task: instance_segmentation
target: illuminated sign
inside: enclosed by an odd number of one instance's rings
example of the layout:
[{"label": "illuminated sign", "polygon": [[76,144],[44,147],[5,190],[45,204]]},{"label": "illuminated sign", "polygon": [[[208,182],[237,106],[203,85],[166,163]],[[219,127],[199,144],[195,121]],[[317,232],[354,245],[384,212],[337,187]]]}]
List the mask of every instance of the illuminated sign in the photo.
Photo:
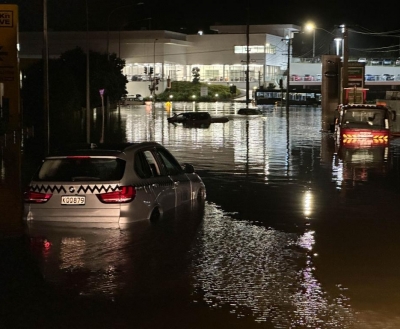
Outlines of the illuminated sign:
[{"label": "illuminated sign", "polygon": [[[271,45],[265,46],[258,45],[256,46],[249,46],[249,53],[256,54],[254,53],[269,54],[276,54],[276,47]],[[239,54],[247,53],[247,46],[234,46],[234,53]]]}]

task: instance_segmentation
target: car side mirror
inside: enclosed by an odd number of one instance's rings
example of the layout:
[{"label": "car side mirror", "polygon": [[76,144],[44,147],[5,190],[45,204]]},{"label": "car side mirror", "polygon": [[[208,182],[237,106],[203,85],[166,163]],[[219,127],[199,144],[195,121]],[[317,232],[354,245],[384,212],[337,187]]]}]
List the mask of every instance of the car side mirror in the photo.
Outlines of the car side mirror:
[{"label": "car side mirror", "polygon": [[185,173],[189,173],[190,174],[195,172],[193,165],[187,163],[183,163],[185,164],[182,164],[182,167]]}]

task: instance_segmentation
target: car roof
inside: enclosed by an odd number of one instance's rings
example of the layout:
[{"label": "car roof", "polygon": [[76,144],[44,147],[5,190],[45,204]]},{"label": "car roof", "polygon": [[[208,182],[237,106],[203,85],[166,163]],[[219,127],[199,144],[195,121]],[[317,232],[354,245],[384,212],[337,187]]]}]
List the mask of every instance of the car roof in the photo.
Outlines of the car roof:
[{"label": "car roof", "polygon": [[93,144],[95,143],[87,144],[88,143],[81,144],[72,144],[66,145],[54,151],[45,158],[53,157],[76,156],[82,155],[93,156],[111,156],[122,157],[129,151],[133,151],[145,147],[160,147],[164,148],[162,145],[156,142],[140,142],[136,143],[109,143]]},{"label": "car roof", "polygon": [[179,114],[191,114],[189,115],[198,114],[207,114],[210,112],[202,111],[196,112],[198,111],[194,112],[183,112]]}]

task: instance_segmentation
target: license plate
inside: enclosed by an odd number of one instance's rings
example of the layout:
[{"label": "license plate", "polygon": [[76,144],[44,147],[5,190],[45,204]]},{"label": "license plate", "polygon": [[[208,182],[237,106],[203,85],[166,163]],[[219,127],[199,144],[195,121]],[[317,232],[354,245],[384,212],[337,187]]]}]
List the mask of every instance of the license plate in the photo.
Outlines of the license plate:
[{"label": "license plate", "polygon": [[62,196],[61,199],[61,204],[64,205],[84,205],[85,203],[85,197],[83,196]]}]

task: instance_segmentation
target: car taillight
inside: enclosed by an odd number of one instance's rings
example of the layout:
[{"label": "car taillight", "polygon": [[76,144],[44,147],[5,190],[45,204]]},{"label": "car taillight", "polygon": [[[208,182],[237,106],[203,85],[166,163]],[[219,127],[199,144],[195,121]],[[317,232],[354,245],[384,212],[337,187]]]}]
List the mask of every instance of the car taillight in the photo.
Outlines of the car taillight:
[{"label": "car taillight", "polygon": [[46,203],[52,196],[52,194],[48,193],[42,193],[30,191],[29,190],[24,193],[24,201],[30,203]]},{"label": "car taillight", "polygon": [[119,191],[116,191],[97,195],[98,199],[103,203],[127,203],[132,201],[135,197],[136,193],[136,189],[132,186],[121,186]]}]

